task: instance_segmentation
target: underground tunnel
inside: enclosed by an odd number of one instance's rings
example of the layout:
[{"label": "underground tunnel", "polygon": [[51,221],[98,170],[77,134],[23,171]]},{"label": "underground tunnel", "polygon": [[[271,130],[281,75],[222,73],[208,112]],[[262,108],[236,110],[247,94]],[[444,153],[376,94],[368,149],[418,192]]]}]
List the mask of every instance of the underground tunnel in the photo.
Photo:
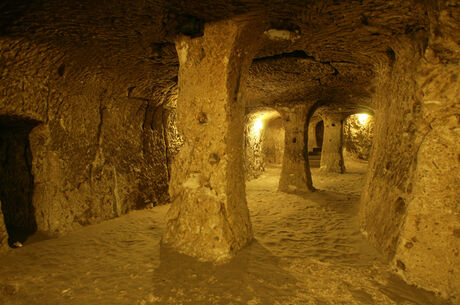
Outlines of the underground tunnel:
[{"label": "underground tunnel", "polygon": [[4,222],[8,236],[8,243],[11,247],[15,247],[15,242],[24,243],[28,236],[32,235],[36,230],[35,211],[32,202],[32,196],[34,184],[33,176],[31,171],[32,157],[28,137],[30,130],[39,123],[36,121],[14,117],[0,116],[0,146],[1,152],[0,199]]},{"label": "underground tunnel", "polygon": [[158,0],[108,1],[4,0],[0,6],[0,305],[51,304],[370,304],[460,304],[459,116],[460,8],[455,0],[282,1],[168,1]]}]

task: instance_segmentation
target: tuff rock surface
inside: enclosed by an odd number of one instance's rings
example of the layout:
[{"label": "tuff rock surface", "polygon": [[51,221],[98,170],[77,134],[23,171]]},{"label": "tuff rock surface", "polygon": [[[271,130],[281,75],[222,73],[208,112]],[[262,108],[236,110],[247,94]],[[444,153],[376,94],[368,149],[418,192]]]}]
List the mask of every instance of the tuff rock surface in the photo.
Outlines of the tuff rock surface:
[{"label": "tuff rock surface", "polygon": [[264,130],[263,141],[263,148],[262,148],[264,160],[266,164],[277,165],[282,164],[284,149],[284,143],[285,133],[281,116],[268,121],[267,125]]},{"label": "tuff rock surface", "polygon": [[244,170],[244,122],[245,106],[243,97],[245,77],[249,68],[251,55],[257,50],[258,44],[257,25],[247,19],[236,19],[205,25],[203,37],[193,39],[185,36],[178,37],[176,45],[180,61],[178,84],[180,92],[177,103],[177,122],[179,132],[184,139],[184,143],[173,161],[169,191],[173,202],[167,217],[167,230],[163,238],[163,244],[176,249],[183,253],[204,260],[224,261],[230,258],[233,253],[247,244],[252,240],[252,229],[246,204]]},{"label": "tuff rock surface", "polygon": [[[423,1],[410,0],[326,1],[162,1],[27,1],[5,0],[0,7],[0,116],[2,121],[34,122],[33,128],[27,131],[30,151],[30,171],[33,181],[32,203],[37,230],[57,234],[123,214],[130,210],[173,201],[164,242],[185,253],[208,261],[228,257],[251,240],[251,228],[244,197],[244,108],[273,107],[281,113],[285,132],[285,149],[280,190],[311,188],[306,142],[309,138],[307,119],[315,108],[326,105],[345,115],[351,114],[349,109],[371,109],[375,114],[375,132],[360,212],[361,229],[376,248],[386,254],[393,267],[410,283],[437,292],[457,303],[460,299],[459,268],[459,180],[458,171],[459,115],[460,9],[458,1],[446,0]],[[251,23],[247,32],[234,30],[234,21]],[[6,202],[0,197],[4,220]]]},{"label": "tuff rock surface", "polygon": [[369,115],[366,119],[361,122],[358,115],[350,115],[344,122],[343,130],[344,144],[344,148],[350,156],[356,159],[367,160],[369,159],[372,147],[372,141],[374,133],[374,119],[372,115]]}]

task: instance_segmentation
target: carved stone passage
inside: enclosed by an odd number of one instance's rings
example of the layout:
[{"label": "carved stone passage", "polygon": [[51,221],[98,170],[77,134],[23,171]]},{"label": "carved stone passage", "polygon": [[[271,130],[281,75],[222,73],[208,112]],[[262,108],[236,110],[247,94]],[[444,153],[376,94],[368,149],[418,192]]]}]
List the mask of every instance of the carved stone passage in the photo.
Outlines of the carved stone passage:
[{"label": "carved stone passage", "polygon": [[321,158],[320,166],[320,170],[325,172],[329,172],[344,173],[345,169],[343,155],[343,120],[341,116],[337,115],[328,114],[322,113],[321,115],[323,119],[324,125],[324,134]]},{"label": "carved stone passage", "polygon": [[383,70],[378,78],[378,85],[374,96],[376,108],[376,132],[369,166],[370,170],[361,200],[361,228],[372,243],[391,260],[394,268],[408,282],[428,290],[436,291],[446,298],[451,297],[456,305],[460,299],[460,216],[459,192],[460,186],[460,143],[460,110],[459,106],[460,84],[457,79],[460,53],[446,52],[452,44],[446,42],[447,35],[435,36],[430,46],[422,52],[410,41],[404,41],[394,45],[398,58],[391,63],[390,72]]},{"label": "carved stone passage", "polygon": [[317,124],[322,120],[319,116],[315,116],[311,118],[308,127],[308,152],[313,151],[314,148],[318,148],[319,147],[317,141],[316,132]]},{"label": "carved stone passage", "polygon": [[29,142],[29,133],[37,123],[26,119],[20,119],[13,116],[0,116],[0,198],[4,224],[8,233],[8,243],[11,245],[17,242],[24,243],[31,234],[35,233],[37,226],[35,211],[32,200],[34,185],[34,179],[31,171],[32,165],[32,154]]},{"label": "carved stone passage", "polygon": [[181,37],[175,42],[180,62],[178,83],[179,91],[177,106],[177,121],[179,131],[184,139],[184,144],[171,167],[170,194],[173,202],[167,217],[167,231],[163,238],[163,243],[183,253],[205,261],[220,261],[229,258],[233,252],[245,246],[253,237],[246,201],[243,165],[243,139],[245,106],[242,100],[242,91],[240,87],[249,67],[259,34],[257,28],[244,21],[229,20],[224,22],[206,25],[203,36],[198,38]]},{"label": "carved stone passage", "polygon": [[285,131],[285,141],[284,154],[279,184],[279,191],[313,190],[310,169],[305,144],[305,123],[307,118],[307,114],[311,106],[312,105],[298,105],[294,106],[277,108],[281,115],[283,120]]}]

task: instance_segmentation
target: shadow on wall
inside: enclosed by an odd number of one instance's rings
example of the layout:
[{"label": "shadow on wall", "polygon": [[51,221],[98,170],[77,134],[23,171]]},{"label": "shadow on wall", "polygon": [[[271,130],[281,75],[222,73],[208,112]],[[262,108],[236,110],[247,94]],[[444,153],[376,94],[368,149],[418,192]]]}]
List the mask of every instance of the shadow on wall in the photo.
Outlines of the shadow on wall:
[{"label": "shadow on wall", "polygon": [[32,197],[34,184],[34,180],[31,172],[32,156],[29,144],[28,136],[30,132],[39,122],[18,117],[0,116],[0,201],[7,233],[8,233],[8,243],[12,248],[16,242],[22,243],[31,235],[35,232],[37,228],[34,209],[32,202]]}]

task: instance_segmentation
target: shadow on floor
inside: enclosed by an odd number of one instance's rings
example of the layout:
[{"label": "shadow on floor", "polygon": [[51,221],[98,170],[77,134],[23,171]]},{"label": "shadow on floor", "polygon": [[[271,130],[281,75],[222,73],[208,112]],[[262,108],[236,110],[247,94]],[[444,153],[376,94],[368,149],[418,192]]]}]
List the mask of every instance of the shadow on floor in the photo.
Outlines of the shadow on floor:
[{"label": "shadow on floor", "polygon": [[377,284],[377,286],[382,293],[383,293],[398,304],[404,304],[408,302],[412,302],[416,304],[425,305],[453,305],[448,301],[441,299],[432,292],[407,284],[405,281],[398,276],[394,274],[390,274],[387,279],[386,285]]},{"label": "shadow on floor", "polygon": [[221,265],[214,265],[210,263],[202,263],[191,257],[180,254],[163,246],[160,250],[161,263],[154,273],[153,279],[154,293],[163,302],[170,304],[228,304],[270,304],[285,303],[296,291],[296,278],[278,266],[278,259],[274,256],[255,239],[250,245],[242,250],[229,263]]}]

